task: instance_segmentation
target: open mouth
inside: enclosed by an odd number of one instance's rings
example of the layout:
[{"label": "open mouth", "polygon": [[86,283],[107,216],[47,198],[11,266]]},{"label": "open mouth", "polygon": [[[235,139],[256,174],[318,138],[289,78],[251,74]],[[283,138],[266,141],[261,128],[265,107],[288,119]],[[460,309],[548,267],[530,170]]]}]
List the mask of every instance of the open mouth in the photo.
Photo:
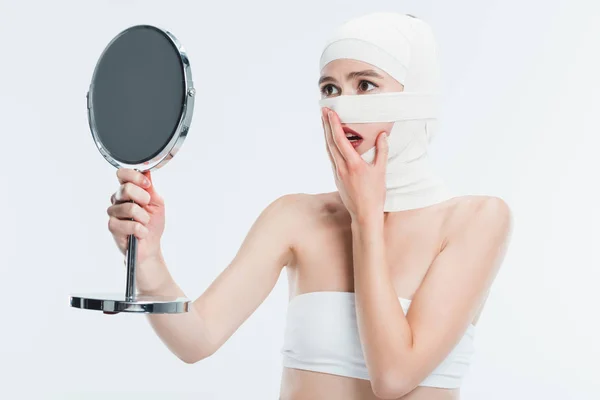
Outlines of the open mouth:
[{"label": "open mouth", "polygon": [[347,127],[343,127],[343,130],[346,136],[346,137],[351,143],[354,147],[356,147],[361,144],[363,140],[362,136],[355,131]]}]

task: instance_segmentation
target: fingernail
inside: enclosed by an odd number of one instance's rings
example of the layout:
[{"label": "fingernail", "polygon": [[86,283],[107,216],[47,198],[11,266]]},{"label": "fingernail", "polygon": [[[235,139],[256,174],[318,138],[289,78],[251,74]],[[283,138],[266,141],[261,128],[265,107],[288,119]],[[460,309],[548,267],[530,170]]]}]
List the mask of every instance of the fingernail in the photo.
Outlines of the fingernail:
[{"label": "fingernail", "polygon": [[328,111],[328,118],[331,118],[332,114],[332,112],[330,111]]},{"label": "fingernail", "polygon": [[143,181],[143,185],[146,187],[150,186],[150,182],[149,180],[145,178]]}]

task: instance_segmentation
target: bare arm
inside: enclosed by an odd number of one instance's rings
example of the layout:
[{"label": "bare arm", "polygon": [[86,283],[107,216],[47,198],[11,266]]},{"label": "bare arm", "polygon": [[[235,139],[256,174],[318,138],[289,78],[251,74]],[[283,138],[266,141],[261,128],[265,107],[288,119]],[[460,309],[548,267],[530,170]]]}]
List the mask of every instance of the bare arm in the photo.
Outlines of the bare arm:
[{"label": "bare arm", "polygon": [[423,283],[415,295],[409,312],[405,316],[396,295],[385,258],[385,244],[382,219],[375,218],[369,222],[352,222],[357,317],[360,335],[364,345],[365,358],[374,392],[379,398],[394,399],[404,396],[422,382],[448,354],[459,340],[476,314],[487,293],[504,257],[511,227],[511,216],[507,205],[499,198],[486,199],[473,220],[454,240],[449,241],[432,264]]},{"label": "bare arm", "polygon": [[[191,305],[190,312],[181,314],[148,314],[148,320],[157,334],[169,349],[186,363],[193,363],[211,355],[221,347],[226,341],[266,298],[276,283],[284,266],[290,262],[293,256],[295,203],[296,195],[286,195],[277,199],[267,206],[254,223],[233,260],[205,291]],[[151,264],[138,269],[144,271],[144,275],[139,276],[140,293],[146,294],[186,296],[170,275],[163,258],[155,258],[146,262]]]}]

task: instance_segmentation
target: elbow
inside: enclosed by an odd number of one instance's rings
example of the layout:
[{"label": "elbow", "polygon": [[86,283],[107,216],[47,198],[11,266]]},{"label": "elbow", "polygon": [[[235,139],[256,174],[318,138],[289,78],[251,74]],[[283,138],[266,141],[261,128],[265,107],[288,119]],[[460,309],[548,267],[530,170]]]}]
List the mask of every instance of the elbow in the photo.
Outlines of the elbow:
[{"label": "elbow", "polygon": [[180,360],[189,365],[192,365],[204,359],[209,357],[211,354],[208,354],[204,355],[193,355],[195,356],[187,355],[183,355],[178,357]]},{"label": "elbow", "polygon": [[200,359],[196,359],[181,357],[178,358],[186,364],[191,365],[192,365],[196,363]]},{"label": "elbow", "polygon": [[206,357],[201,357],[195,354],[191,353],[185,353],[183,354],[177,354],[177,357],[186,364],[191,365],[192,365]]},{"label": "elbow", "polygon": [[187,364],[191,365],[209,357],[215,353],[215,350],[211,350],[207,351],[200,351],[194,352],[194,351],[183,353],[185,354],[179,354],[177,355],[180,360]]},{"label": "elbow", "polygon": [[407,377],[400,373],[395,373],[390,371],[390,372],[379,374],[371,379],[372,390],[375,396],[380,399],[387,399],[392,400],[401,398],[413,390],[417,386],[407,379]]},{"label": "elbow", "polygon": [[186,364],[191,365],[192,365],[206,357],[193,357],[190,355],[182,355],[177,357]]}]

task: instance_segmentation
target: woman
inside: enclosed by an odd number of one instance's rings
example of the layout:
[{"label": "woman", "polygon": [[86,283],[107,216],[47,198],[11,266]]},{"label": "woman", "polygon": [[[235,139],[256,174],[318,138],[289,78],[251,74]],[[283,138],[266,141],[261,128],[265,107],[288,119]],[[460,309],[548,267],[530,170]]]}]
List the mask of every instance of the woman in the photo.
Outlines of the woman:
[{"label": "woman", "polygon": [[[452,196],[434,172],[427,156],[427,144],[435,131],[438,76],[434,40],[428,25],[415,17],[394,13],[372,13],[349,21],[340,26],[326,46],[321,59],[320,87],[324,136],[338,191],[314,195],[296,194],[281,196],[265,208],[253,225],[232,262],[193,304],[189,313],[178,315],[147,315],[154,330],[174,354],[189,364],[213,355],[268,296],[285,266],[290,290],[283,354],[285,360],[279,398],[287,400],[322,399],[368,400],[375,399],[435,400],[458,399],[461,378],[465,375],[473,348],[474,328],[502,260],[511,230],[511,214],[505,201],[491,196]],[[146,294],[186,296],[170,276],[159,245],[165,222],[164,201],[152,185],[150,172],[143,174],[130,169],[118,169],[119,189],[111,197],[109,228],[121,252],[126,252],[128,234],[139,237],[137,283],[139,291]]]}]

